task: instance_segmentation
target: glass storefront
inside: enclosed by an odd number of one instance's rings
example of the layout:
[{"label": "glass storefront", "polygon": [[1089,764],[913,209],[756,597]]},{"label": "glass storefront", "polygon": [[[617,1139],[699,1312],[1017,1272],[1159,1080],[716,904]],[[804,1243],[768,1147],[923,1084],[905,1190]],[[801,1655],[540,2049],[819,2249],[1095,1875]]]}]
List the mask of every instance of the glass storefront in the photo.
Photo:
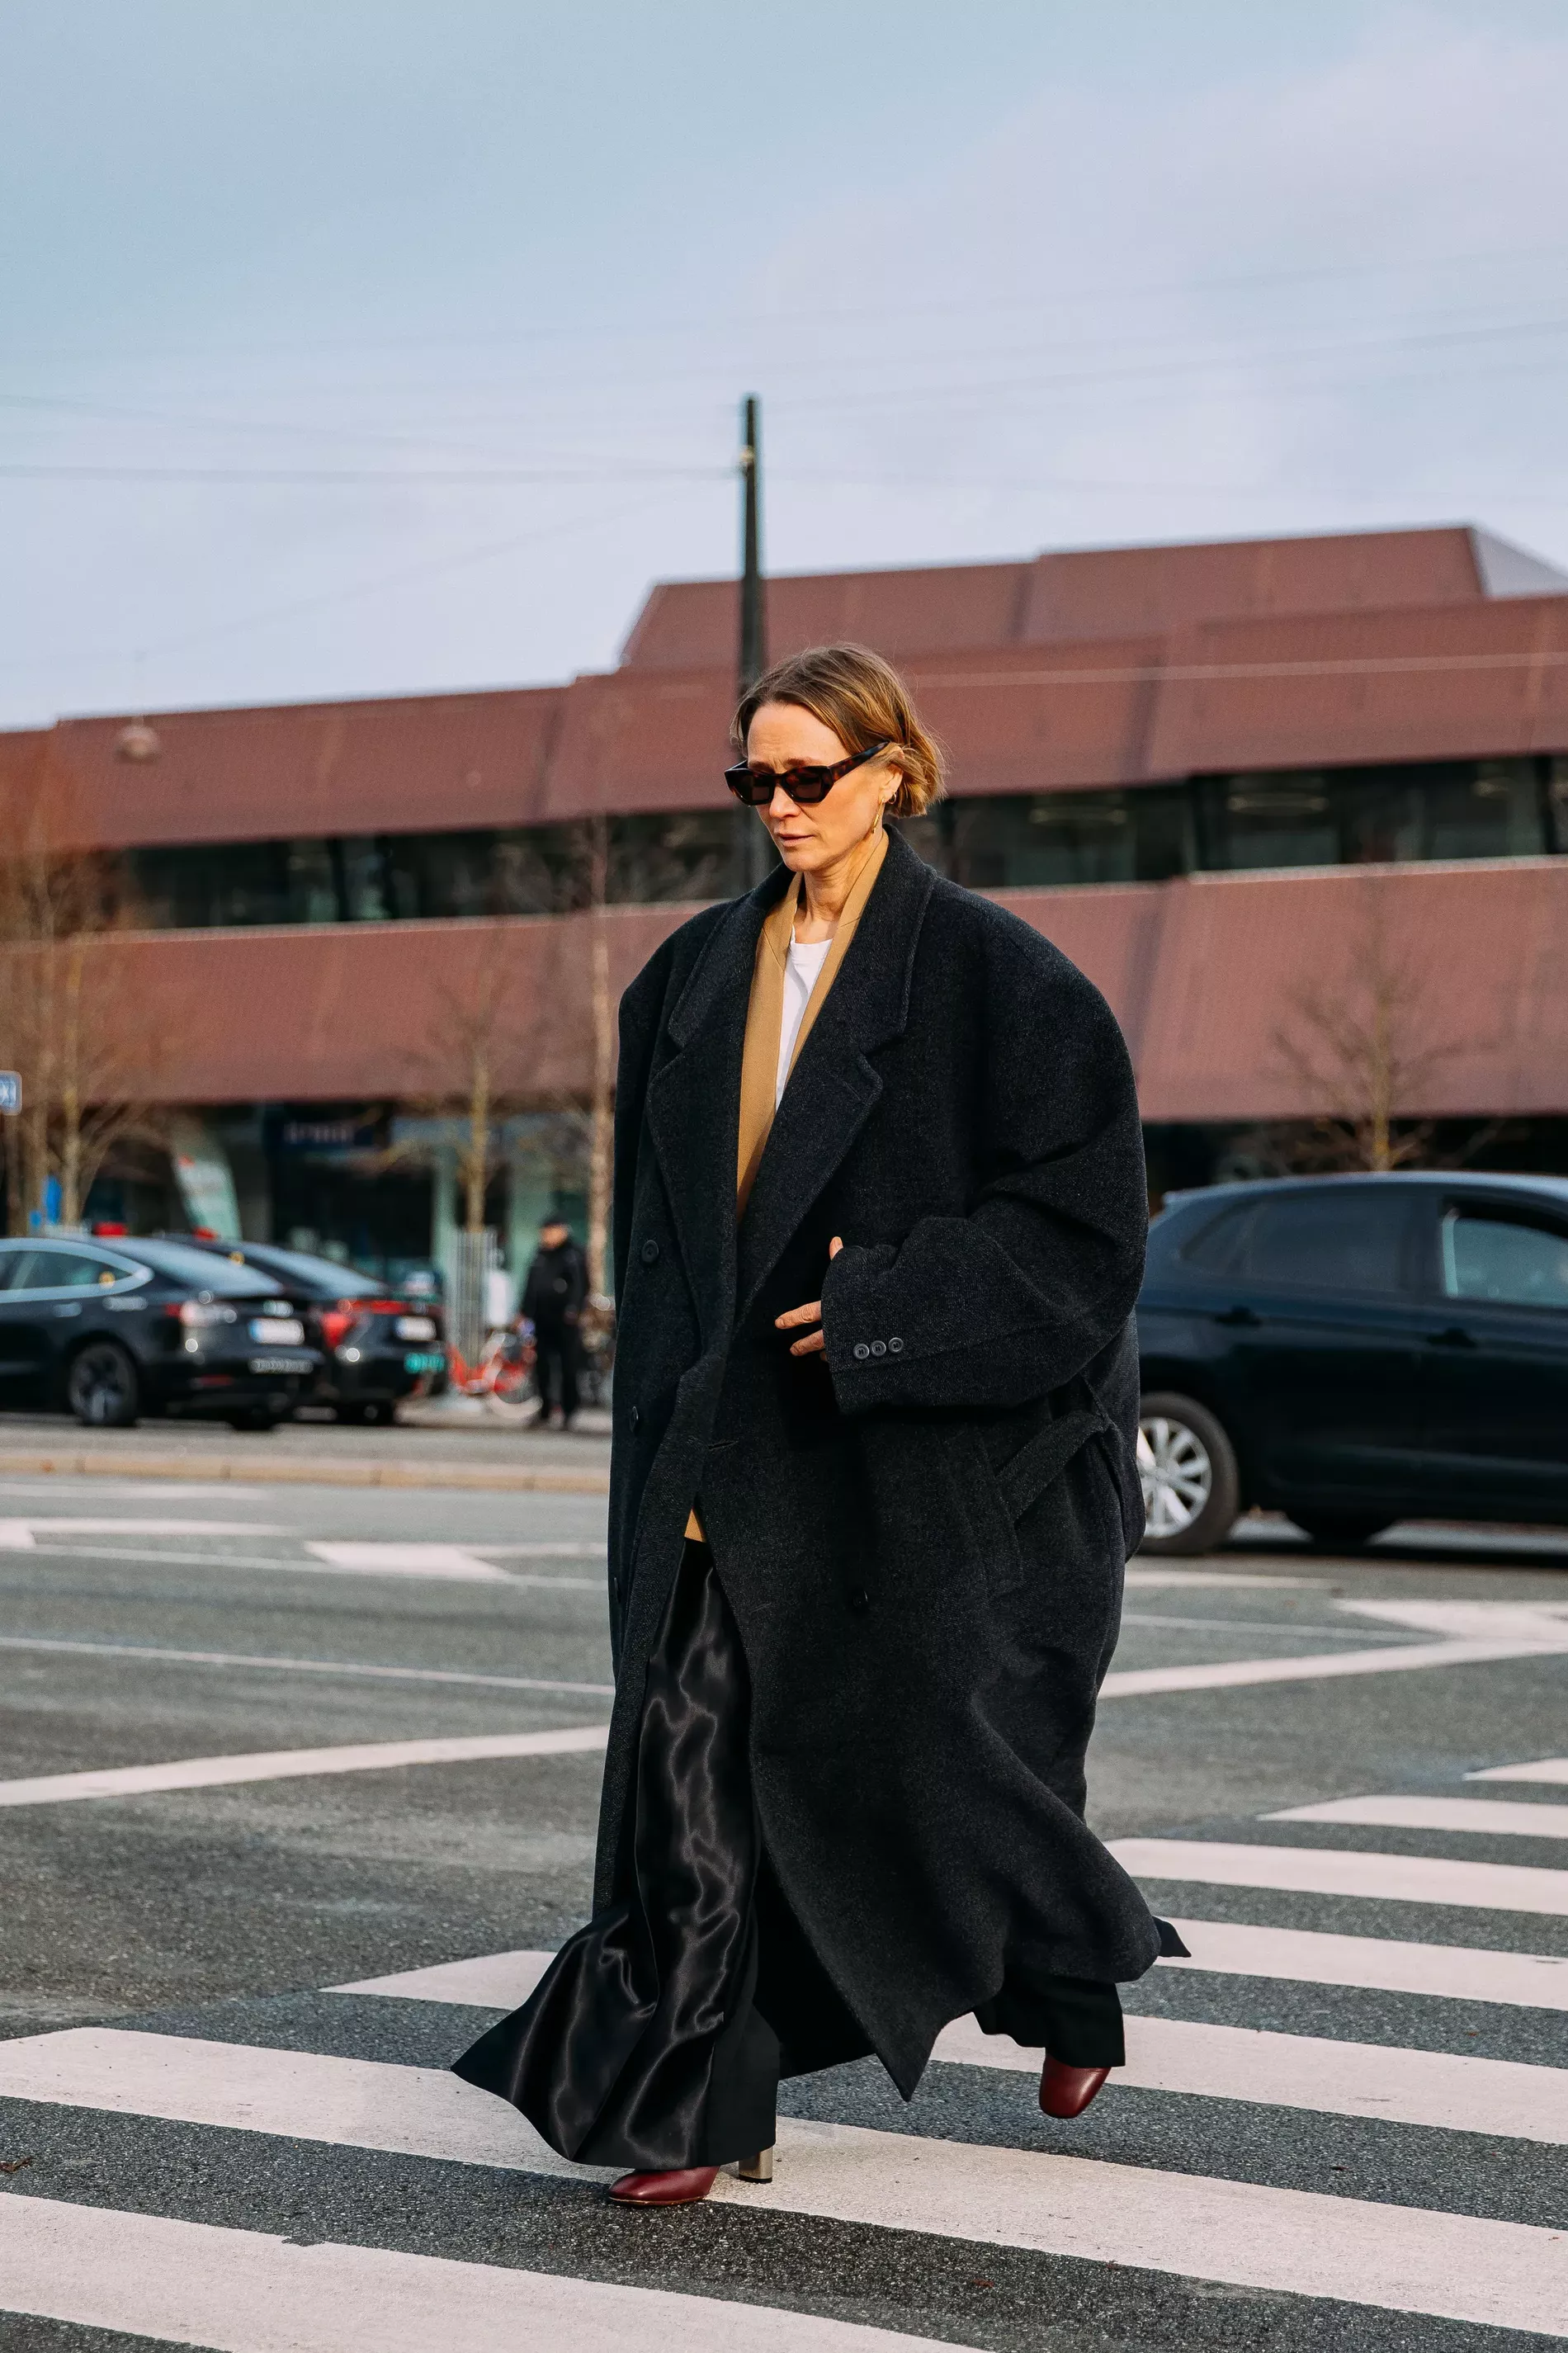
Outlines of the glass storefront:
[{"label": "glass storefront", "polygon": [[[980,890],[1162,881],[1185,872],[1518,857],[1568,851],[1568,761],[1526,758],[1212,776],[1131,788],[954,797],[904,829],[921,857],[964,884]],[[150,929],[560,913],[590,902],[590,828],[564,822],[532,828],[139,848],[125,853],[128,912]],[[731,807],[609,818],[606,897],[610,903],[679,903],[725,898],[746,889],[749,814]]]}]

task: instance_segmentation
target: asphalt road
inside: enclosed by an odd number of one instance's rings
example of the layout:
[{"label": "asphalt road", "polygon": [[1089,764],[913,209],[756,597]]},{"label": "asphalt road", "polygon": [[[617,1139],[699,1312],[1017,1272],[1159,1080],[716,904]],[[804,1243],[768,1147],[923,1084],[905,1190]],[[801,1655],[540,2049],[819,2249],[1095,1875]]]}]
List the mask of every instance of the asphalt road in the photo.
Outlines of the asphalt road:
[{"label": "asphalt road", "polygon": [[[1188,1937],[1198,1967],[1161,1966],[1129,1994],[1131,2068],[1075,2126],[1043,2119],[1026,2058],[953,2028],[907,2108],[872,2062],[785,2086],[776,2181],[674,2214],[609,2209],[598,2179],[552,2161],[506,2107],[441,2073],[585,1914],[608,1681],[601,1495],[0,1474],[0,2345],[5,2351],[178,2344],[279,2353],[491,2353],[492,2347],[885,2348],[909,2338],[1025,2348],[1498,2348],[1568,2340],[1568,1780],[1466,1778],[1568,1755],[1568,1541],[1403,1531],[1352,1563],[1265,1527],[1207,1562],[1133,1566],[1123,1635],[1091,1754],[1091,1817]],[[1362,1819],[1271,1820],[1339,1800]]]}]

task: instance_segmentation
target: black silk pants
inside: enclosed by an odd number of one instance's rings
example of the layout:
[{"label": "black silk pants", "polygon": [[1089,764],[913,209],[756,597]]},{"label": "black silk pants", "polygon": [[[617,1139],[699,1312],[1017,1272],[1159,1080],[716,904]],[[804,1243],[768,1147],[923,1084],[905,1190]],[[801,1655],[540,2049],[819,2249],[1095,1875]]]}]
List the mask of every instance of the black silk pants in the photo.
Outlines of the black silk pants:
[{"label": "black silk pants", "polygon": [[[558,2152],[578,2162],[651,2170],[729,2162],[773,2144],[778,2080],[868,2055],[872,2046],[840,1999],[781,1893],[763,1847],[751,1791],[748,1751],[750,1696],[743,1651],[708,1546],[689,1539],[658,1644],[649,1663],[633,1787],[621,1824],[611,1904],[563,1947],[526,2003],[487,2032],[456,2063],[455,2073],[514,2104]],[[1115,1985],[1044,1975],[1005,1989],[977,2012],[981,2024],[1077,2066],[1122,2064],[1121,2014]]]}]

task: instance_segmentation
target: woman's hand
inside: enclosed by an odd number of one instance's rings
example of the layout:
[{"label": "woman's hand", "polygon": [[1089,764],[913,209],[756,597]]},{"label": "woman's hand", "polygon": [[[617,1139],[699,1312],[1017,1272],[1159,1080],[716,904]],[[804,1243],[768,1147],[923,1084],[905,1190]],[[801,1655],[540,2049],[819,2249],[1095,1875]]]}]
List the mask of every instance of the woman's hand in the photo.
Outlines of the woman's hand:
[{"label": "woman's hand", "polygon": [[[787,1330],[803,1325],[814,1325],[817,1327],[792,1344],[790,1353],[796,1356],[824,1351],[826,1344],[825,1333],[821,1327],[822,1303],[819,1299],[779,1315],[775,1320],[775,1329]],[[834,1237],[829,1245],[829,1261],[837,1256],[844,1247],[841,1238]]]}]

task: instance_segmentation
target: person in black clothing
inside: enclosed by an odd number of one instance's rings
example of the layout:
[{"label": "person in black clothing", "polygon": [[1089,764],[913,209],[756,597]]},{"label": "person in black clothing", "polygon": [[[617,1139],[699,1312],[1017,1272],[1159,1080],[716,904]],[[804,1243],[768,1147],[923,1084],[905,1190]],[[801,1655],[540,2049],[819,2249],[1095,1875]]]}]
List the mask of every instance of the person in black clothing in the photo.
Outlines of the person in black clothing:
[{"label": "person in black clothing", "polygon": [[570,1428],[578,1406],[577,1366],[579,1317],[588,1289],[585,1259],[563,1220],[552,1217],[540,1229],[540,1247],[529,1267],[521,1310],[534,1326],[536,1344],[536,1377],[540,1399],[537,1425],[547,1424],[558,1392],[562,1429]]}]

